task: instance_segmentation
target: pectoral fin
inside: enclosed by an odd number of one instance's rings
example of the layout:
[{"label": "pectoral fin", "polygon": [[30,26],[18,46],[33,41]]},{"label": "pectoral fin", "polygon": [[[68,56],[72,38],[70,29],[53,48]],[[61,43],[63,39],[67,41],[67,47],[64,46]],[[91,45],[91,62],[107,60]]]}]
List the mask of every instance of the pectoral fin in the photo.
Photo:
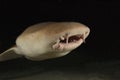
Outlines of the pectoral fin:
[{"label": "pectoral fin", "polygon": [[0,61],[6,61],[12,59],[18,58],[22,56],[17,54],[16,54],[15,50],[18,48],[15,46],[13,47],[12,47],[4,52],[0,54]]}]

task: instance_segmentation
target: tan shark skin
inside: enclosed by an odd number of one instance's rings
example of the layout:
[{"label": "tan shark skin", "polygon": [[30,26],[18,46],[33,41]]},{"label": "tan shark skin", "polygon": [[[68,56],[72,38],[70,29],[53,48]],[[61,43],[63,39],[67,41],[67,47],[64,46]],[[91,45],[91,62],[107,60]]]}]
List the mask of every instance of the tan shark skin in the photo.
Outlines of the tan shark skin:
[{"label": "tan shark skin", "polygon": [[27,28],[21,35],[17,37],[16,41],[16,45],[15,46],[0,54],[0,61],[5,61],[11,59],[17,58],[18,57],[23,56],[28,59],[31,60],[35,61],[39,61],[48,59],[60,57],[65,55],[69,53],[76,48],[82,44],[88,36],[90,32],[90,30],[87,26],[77,22],[43,22],[45,23],[41,23],[33,25]]}]

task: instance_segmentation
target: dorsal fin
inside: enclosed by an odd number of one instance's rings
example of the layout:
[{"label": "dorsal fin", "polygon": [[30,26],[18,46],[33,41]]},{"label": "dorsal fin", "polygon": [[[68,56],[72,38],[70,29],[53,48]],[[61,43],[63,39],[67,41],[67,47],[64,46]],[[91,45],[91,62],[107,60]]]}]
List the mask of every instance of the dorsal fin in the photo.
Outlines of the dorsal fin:
[{"label": "dorsal fin", "polygon": [[22,56],[15,53],[17,52],[15,50],[18,48],[15,46],[12,47],[0,54],[0,61],[5,61],[18,58]]}]

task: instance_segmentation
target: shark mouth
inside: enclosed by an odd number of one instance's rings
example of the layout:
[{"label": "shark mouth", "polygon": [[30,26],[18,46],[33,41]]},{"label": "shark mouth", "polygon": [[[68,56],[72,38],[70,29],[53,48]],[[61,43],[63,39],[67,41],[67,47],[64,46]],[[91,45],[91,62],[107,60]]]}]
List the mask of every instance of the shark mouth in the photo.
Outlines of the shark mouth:
[{"label": "shark mouth", "polygon": [[53,49],[60,50],[71,50],[76,48],[84,42],[85,42],[84,35],[82,34],[78,34],[70,36],[67,35],[67,34],[64,36],[60,37],[58,41],[53,45]]},{"label": "shark mouth", "polygon": [[60,43],[73,43],[79,41],[80,39],[84,39],[84,36],[80,34],[79,35],[75,35],[68,37],[61,37],[60,39]]}]

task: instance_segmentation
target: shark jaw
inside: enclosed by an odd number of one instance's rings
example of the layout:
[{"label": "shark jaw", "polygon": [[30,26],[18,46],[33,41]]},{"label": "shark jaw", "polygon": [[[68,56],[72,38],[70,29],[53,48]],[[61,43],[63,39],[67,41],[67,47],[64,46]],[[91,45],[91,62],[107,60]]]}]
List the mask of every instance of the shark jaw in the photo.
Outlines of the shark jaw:
[{"label": "shark jaw", "polygon": [[56,42],[52,47],[54,50],[63,51],[69,51],[74,49],[81,45],[84,41],[85,43],[85,38],[84,34],[78,34],[69,36],[69,34],[65,34],[64,36],[59,37],[59,38]]}]

